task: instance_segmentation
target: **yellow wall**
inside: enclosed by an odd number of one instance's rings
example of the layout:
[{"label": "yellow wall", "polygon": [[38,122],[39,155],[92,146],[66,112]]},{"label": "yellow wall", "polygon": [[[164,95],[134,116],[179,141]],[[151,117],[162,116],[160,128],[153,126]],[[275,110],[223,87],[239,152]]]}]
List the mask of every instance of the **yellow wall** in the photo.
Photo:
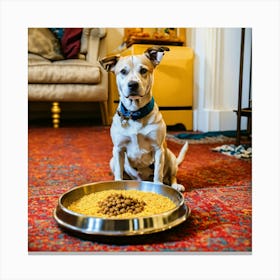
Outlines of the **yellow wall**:
[{"label": "yellow wall", "polygon": [[107,28],[107,54],[109,54],[117,51],[118,47],[122,44],[123,40],[124,28]]}]

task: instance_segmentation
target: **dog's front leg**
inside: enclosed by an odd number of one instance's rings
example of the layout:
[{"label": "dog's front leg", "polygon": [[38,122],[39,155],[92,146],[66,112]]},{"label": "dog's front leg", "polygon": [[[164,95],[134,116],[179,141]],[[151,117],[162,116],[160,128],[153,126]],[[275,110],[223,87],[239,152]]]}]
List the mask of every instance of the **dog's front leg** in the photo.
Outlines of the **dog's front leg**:
[{"label": "dog's front leg", "polygon": [[123,179],[124,165],[124,154],[125,152],[123,148],[118,147],[114,147],[113,150],[113,161],[112,172],[113,170],[115,180],[121,180]]},{"label": "dog's front leg", "polygon": [[155,151],[154,175],[154,182],[157,183],[163,183],[163,178],[164,160],[164,151],[163,147],[158,147]]}]

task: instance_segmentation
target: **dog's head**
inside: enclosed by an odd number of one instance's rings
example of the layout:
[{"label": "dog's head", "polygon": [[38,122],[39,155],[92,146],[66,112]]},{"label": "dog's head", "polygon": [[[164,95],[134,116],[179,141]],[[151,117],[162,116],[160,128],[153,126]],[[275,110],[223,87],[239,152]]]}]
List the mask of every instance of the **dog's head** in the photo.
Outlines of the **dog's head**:
[{"label": "dog's head", "polygon": [[165,47],[158,46],[149,48],[141,55],[136,55],[126,56],[122,57],[117,55],[117,56],[106,57],[98,61],[105,70],[114,72],[116,76],[117,85],[119,90],[120,98],[122,101],[126,99],[130,100],[137,100],[139,101],[143,98],[149,100],[151,96],[151,89],[153,82],[153,73],[154,69],[160,62],[163,56],[165,51],[169,51],[169,48]]}]

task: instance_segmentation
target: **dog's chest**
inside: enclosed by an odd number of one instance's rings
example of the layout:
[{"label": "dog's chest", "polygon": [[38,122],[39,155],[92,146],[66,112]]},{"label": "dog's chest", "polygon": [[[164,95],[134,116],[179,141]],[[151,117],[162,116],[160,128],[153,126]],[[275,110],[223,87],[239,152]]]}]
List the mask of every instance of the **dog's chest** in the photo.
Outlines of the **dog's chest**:
[{"label": "dog's chest", "polygon": [[146,126],[142,127],[141,126],[137,127],[132,127],[125,129],[119,129],[118,146],[124,148],[127,156],[132,164],[139,165],[141,162],[141,165],[149,165],[153,163],[154,157],[154,151],[155,137],[153,129],[153,126]]},{"label": "dog's chest", "polygon": [[140,133],[137,133],[130,135],[129,140],[126,147],[126,152],[129,158],[140,158],[146,155],[151,153],[152,149],[151,143],[151,139],[147,136]]},{"label": "dog's chest", "polygon": [[130,136],[130,139],[126,147],[126,154],[131,166],[139,168],[149,166],[154,162],[154,149],[152,145],[150,144],[152,143],[150,138],[145,135],[138,133],[139,134],[134,134]]}]

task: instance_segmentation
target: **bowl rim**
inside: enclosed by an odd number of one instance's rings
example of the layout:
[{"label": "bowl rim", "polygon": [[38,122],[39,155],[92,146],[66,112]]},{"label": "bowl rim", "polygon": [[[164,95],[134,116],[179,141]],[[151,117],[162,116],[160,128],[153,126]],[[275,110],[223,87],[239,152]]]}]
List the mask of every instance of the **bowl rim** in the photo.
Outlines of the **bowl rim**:
[{"label": "bowl rim", "polygon": [[[156,183],[148,181],[126,180],[121,180],[117,181],[111,180],[107,180],[109,181],[101,181],[89,183],[81,185],[74,187],[59,196],[58,201],[58,205],[61,209],[69,214],[73,215],[77,217],[86,218],[93,218],[98,220],[99,221],[109,220],[112,221],[125,221],[135,219],[139,219],[155,218],[163,215],[167,216],[184,205],[187,209],[186,210],[187,217],[189,216],[191,211],[189,206],[185,203],[185,201],[184,197],[181,192],[178,191],[170,186],[163,184]],[[147,216],[130,217],[126,218],[121,218],[99,217],[95,216],[87,215],[73,211],[69,209],[65,206],[63,205],[62,200],[65,196],[74,191],[77,189],[83,188],[87,186],[97,185],[101,183],[103,184],[113,183],[117,183],[115,182],[128,183],[126,182],[137,183],[141,183],[150,184],[152,185],[157,184],[162,187],[165,187],[171,189],[177,193],[180,197],[180,203],[173,208],[167,211],[162,212],[160,213]]]}]

